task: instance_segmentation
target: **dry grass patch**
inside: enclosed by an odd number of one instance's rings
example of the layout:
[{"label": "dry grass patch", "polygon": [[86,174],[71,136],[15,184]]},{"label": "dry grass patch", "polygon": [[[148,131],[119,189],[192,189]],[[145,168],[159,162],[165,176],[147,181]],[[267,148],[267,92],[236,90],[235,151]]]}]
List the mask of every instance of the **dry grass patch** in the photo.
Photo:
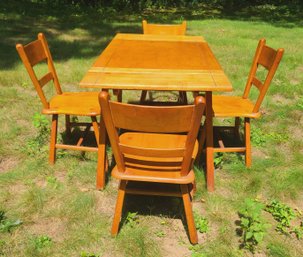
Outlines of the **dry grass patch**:
[{"label": "dry grass patch", "polygon": [[10,156],[6,157],[1,157],[0,160],[0,173],[8,172],[10,170],[14,168],[19,164],[19,160],[15,157]]},{"label": "dry grass patch", "polygon": [[64,220],[54,217],[40,218],[42,217],[38,216],[28,224],[24,225],[24,229],[30,232],[31,234],[36,235],[48,235],[53,240],[57,242],[61,242],[65,240],[65,235],[67,232],[66,223]]},{"label": "dry grass patch", "polygon": [[288,105],[292,103],[293,101],[293,99],[286,98],[286,97],[280,94],[276,94],[272,96],[271,95],[271,100],[276,104],[284,105]]}]

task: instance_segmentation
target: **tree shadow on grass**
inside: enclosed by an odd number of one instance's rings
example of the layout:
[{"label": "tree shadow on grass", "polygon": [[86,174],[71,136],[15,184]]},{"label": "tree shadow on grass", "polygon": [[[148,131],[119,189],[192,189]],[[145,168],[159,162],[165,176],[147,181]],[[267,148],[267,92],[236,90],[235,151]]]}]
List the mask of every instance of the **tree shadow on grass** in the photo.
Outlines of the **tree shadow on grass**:
[{"label": "tree shadow on grass", "polygon": [[262,21],[277,26],[289,28],[303,25],[302,16],[303,9],[301,4],[294,5],[288,4],[272,5],[252,5],[244,4],[237,6],[214,4],[206,2],[190,8],[166,9],[167,10],[155,9],[147,9],[137,13],[129,10],[115,11],[112,9],[73,6],[69,5],[61,6],[47,3],[52,1],[39,2],[35,2],[23,0],[18,1],[13,0],[0,2],[0,29],[1,33],[0,48],[0,69],[5,70],[11,69],[20,61],[15,48],[16,43],[20,43],[25,44],[34,40],[39,32],[44,32],[48,41],[53,55],[54,61],[63,61],[73,58],[88,58],[96,56],[104,49],[114,35],[119,32],[130,33],[142,33],[140,22],[144,17],[152,22],[165,23],[175,23],[184,19],[188,20],[219,19],[239,20],[248,21]]},{"label": "tree shadow on grass", "polygon": [[222,3],[214,1],[206,1],[190,8],[186,7],[168,10],[160,10],[157,12],[149,9],[144,11],[142,14],[143,17],[153,22],[169,22],[173,20],[192,20],[215,19],[221,19],[245,21],[256,21],[265,22],[275,26],[288,28],[297,26],[302,27],[303,25],[302,15],[303,11],[303,3],[287,3],[261,4],[251,3],[248,1],[222,1]]},{"label": "tree shadow on grass", "polygon": [[28,3],[11,1],[5,5],[0,2],[0,29],[1,33],[0,50],[0,69],[6,70],[12,69],[14,65],[20,61],[14,46],[18,43],[26,44],[36,39],[39,32],[45,33],[50,48],[55,62],[67,60],[71,58],[88,58],[96,56],[102,51],[116,33],[141,33],[141,26],[123,24],[113,25],[111,21],[106,20],[104,16],[97,16],[97,12],[93,10],[84,12],[76,13],[72,10],[64,8],[60,10],[49,10],[43,5],[36,3]]}]

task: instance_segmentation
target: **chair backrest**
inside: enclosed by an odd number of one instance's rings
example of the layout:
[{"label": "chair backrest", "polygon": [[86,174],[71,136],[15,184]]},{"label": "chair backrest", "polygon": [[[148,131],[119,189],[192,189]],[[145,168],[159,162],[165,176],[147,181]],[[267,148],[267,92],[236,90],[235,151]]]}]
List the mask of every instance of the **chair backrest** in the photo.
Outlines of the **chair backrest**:
[{"label": "chair backrest", "polygon": [[[47,42],[45,37],[43,33],[38,33],[38,39],[26,45],[18,44],[17,43],[16,48],[23,63],[41,100],[44,108],[49,108],[49,103],[42,89],[48,82],[53,81],[57,94],[62,94],[62,92],[53,62]],[[46,62],[48,67],[48,73],[47,73],[39,79],[37,77],[33,67],[39,63],[43,63],[41,62]]]},{"label": "chair backrest", "polygon": [[143,20],[142,23],[143,30],[143,34],[154,34],[173,35],[185,35],[186,31],[186,21],[184,21],[180,24],[150,24],[145,20]]},{"label": "chair backrest", "polygon": [[[249,75],[244,92],[243,98],[248,98],[252,85],[256,86],[259,91],[259,94],[255,103],[254,107],[253,112],[258,112],[264,98],[272,80],[278,67],[284,52],[284,49],[280,48],[276,50],[266,45],[266,39],[261,39],[256,50],[252,66]],[[263,66],[267,71],[265,78],[262,82],[256,75],[257,71],[260,66]]]},{"label": "chair backrest", "polygon": [[[126,104],[110,101],[109,96],[107,92],[101,92],[99,95],[99,101],[101,106],[102,116],[104,120],[119,172],[125,172],[125,155],[138,156],[146,160],[150,157],[162,160],[166,158],[173,160],[178,159],[177,169],[179,169],[181,175],[186,175],[189,171],[192,161],[192,156],[197,136],[205,106],[205,99],[201,96],[196,97],[194,105],[180,106],[147,106]],[[168,134],[177,134],[184,133],[184,144],[182,147],[174,148],[169,147],[167,148],[136,147],[123,144],[120,143],[117,128],[139,133],[155,133],[154,142],[161,139],[162,133],[168,141]],[[150,169],[155,167],[151,162]],[[169,167],[176,170],[176,167]]]}]

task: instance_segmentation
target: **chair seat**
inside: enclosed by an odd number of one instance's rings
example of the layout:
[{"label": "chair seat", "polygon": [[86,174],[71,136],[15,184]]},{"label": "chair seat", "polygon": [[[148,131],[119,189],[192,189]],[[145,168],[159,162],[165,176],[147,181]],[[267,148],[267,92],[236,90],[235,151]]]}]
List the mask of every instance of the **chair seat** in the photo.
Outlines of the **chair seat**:
[{"label": "chair seat", "polygon": [[[178,158],[178,157],[171,158],[165,157],[149,157],[125,155],[125,172],[119,172],[116,166],[112,172],[112,176],[121,180],[140,181],[164,183],[183,184],[193,183],[194,179],[194,172],[191,170],[186,176],[182,176],[180,171],[181,167],[182,157]],[[186,135],[157,134],[155,133],[140,133],[128,132],[120,135],[120,143],[128,146],[152,149],[165,149],[184,148],[185,146]],[[192,157],[195,158],[198,150],[198,143],[196,140]]]},{"label": "chair seat", "polygon": [[218,95],[213,95],[212,98],[212,102],[214,114],[214,117],[238,117],[257,118],[261,116],[260,112],[253,113],[254,104],[248,99],[242,99],[244,98],[238,96]]},{"label": "chair seat", "polygon": [[42,114],[65,114],[81,116],[93,116],[100,115],[101,111],[100,106],[98,100],[98,96],[99,92],[66,92],[62,94],[54,96],[50,101],[50,107],[47,109],[43,109]]}]

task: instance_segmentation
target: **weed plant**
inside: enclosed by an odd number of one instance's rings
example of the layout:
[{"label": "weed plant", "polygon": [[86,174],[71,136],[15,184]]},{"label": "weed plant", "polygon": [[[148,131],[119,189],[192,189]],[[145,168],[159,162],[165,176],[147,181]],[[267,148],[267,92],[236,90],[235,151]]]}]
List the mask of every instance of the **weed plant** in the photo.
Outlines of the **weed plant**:
[{"label": "weed plant", "polygon": [[303,221],[301,221],[299,226],[293,228],[292,233],[294,233],[299,240],[303,238]]},{"label": "weed plant", "polygon": [[4,211],[2,210],[0,210],[0,233],[9,232],[11,232],[13,228],[21,225],[22,223],[23,222],[19,219],[18,219],[14,221],[7,219],[7,218]]},{"label": "weed plant", "polygon": [[207,219],[196,212],[194,214],[194,219],[196,227],[196,228],[200,233],[204,233],[208,232],[209,228],[208,220]]},{"label": "weed plant", "polygon": [[38,236],[34,238],[33,237],[33,241],[35,249],[40,249],[51,246],[52,242],[52,240],[49,236],[45,235],[41,235],[43,236]]},{"label": "weed plant", "polygon": [[289,234],[288,230],[291,224],[291,221],[296,217],[295,213],[292,208],[276,200],[274,200],[268,204],[265,210],[272,214],[274,218],[278,223],[276,227],[277,231],[278,231],[285,234]]},{"label": "weed plant", "polygon": [[37,153],[44,153],[48,150],[48,146],[47,143],[49,139],[50,135],[49,132],[50,134],[49,122],[45,115],[40,114],[36,112],[33,116],[33,126],[37,129],[37,133],[33,138],[29,139],[27,143],[24,148],[24,151],[30,155],[31,156],[37,156]]},{"label": "weed plant", "polygon": [[270,226],[264,220],[261,215],[262,209],[263,211],[264,206],[263,204],[252,199],[245,199],[245,203],[242,209],[239,211],[241,232],[242,232],[243,243],[243,247],[249,250],[254,253],[258,245],[262,242],[267,229]]}]

